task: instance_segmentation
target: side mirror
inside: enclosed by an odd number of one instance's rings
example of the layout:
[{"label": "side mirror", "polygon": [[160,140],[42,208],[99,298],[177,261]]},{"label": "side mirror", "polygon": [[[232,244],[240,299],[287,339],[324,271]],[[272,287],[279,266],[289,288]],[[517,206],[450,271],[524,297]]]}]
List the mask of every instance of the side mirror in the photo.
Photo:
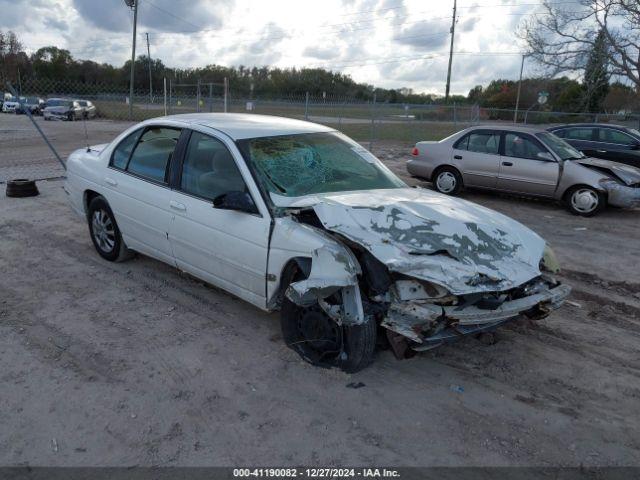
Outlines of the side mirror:
[{"label": "side mirror", "polygon": [[251,197],[247,192],[241,191],[231,191],[217,196],[213,201],[214,208],[239,211],[254,214],[260,213],[259,212]]},{"label": "side mirror", "polygon": [[536,155],[539,160],[549,161],[553,162],[556,160],[555,159],[551,153],[547,152],[540,152]]}]

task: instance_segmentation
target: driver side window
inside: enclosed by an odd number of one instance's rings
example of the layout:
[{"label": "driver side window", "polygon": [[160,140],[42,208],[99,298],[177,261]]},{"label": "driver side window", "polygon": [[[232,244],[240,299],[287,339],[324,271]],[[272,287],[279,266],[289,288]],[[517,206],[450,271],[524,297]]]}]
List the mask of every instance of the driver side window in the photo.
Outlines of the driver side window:
[{"label": "driver side window", "polygon": [[540,160],[539,153],[546,153],[547,151],[539,144],[528,137],[513,133],[507,133],[505,136],[505,144],[504,148],[505,152],[505,156],[517,158]]},{"label": "driver side window", "polygon": [[213,200],[220,195],[234,191],[246,191],[245,183],[231,153],[221,141],[209,136],[194,131],[191,135],[184,160],[181,181],[181,191],[209,200]]}]

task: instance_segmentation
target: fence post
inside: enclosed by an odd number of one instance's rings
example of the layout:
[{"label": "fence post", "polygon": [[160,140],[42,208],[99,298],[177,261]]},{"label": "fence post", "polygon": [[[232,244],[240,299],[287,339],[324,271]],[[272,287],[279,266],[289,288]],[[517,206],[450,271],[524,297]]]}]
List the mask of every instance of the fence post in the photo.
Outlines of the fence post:
[{"label": "fence post", "polygon": [[305,99],[304,118],[306,122],[308,119],[308,112],[309,98],[309,94],[308,90],[305,94]]},{"label": "fence post", "polygon": [[201,91],[201,81],[198,77],[197,86],[196,102],[197,102],[196,108],[196,112],[200,112]]},{"label": "fence post", "polygon": [[224,77],[223,82],[223,102],[224,112],[228,114],[228,90],[229,86],[228,77]]},{"label": "fence post", "polygon": [[376,93],[374,92],[371,111],[371,129],[369,147],[370,152],[372,149],[374,139],[375,135],[375,115],[376,97]]},{"label": "fence post", "polygon": [[163,79],[164,103],[164,116],[167,116],[168,112],[167,105],[167,79],[165,76]]},{"label": "fence post", "polygon": [[455,100],[453,103],[453,115],[454,125],[457,129],[457,108]]},{"label": "fence post", "polygon": [[171,112],[172,100],[172,82],[170,78],[169,83],[169,103],[168,108],[169,112]]}]

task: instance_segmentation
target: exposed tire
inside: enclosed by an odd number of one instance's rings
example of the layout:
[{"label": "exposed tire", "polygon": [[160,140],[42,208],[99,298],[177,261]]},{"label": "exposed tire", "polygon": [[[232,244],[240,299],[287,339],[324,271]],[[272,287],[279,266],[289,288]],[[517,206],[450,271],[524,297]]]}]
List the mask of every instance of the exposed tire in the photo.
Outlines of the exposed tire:
[{"label": "exposed tire", "polygon": [[434,189],[440,193],[454,196],[459,194],[463,187],[463,181],[459,172],[455,167],[444,166],[437,169],[432,176],[432,181]]},{"label": "exposed tire", "polygon": [[116,222],[114,215],[104,197],[98,196],[90,200],[87,216],[90,236],[96,250],[105,260],[116,262],[120,262],[131,258],[133,254],[126,246],[122,238],[121,233]]},{"label": "exposed tire", "polygon": [[565,203],[569,211],[576,215],[587,217],[593,216],[603,210],[606,205],[606,196],[602,193],[588,186],[575,186],[568,190],[565,196]]},{"label": "exposed tire", "polygon": [[340,326],[325,313],[318,304],[308,307],[300,307],[284,296],[281,311],[281,325],[283,338],[287,346],[293,349],[306,361],[314,365],[326,368],[337,367],[348,373],[354,373],[363,369],[373,361],[376,344],[376,336],[377,330],[375,321],[369,317],[363,325],[349,326]]},{"label": "exposed tire", "polygon": [[35,181],[26,179],[15,179],[7,182],[6,191],[6,197],[16,197],[20,198],[40,195]]}]

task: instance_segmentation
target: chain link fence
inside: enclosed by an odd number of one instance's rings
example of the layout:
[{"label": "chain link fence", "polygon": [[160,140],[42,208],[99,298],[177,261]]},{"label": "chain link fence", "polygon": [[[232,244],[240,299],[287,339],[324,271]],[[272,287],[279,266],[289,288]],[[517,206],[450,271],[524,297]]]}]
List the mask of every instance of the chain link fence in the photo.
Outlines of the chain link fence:
[{"label": "chain link fence", "polygon": [[[34,119],[63,158],[75,149],[87,145],[109,142],[120,132],[133,123],[167,114],[203,112],[226,112],[275,115],[306,120],[326,125],[342,131],[373,151],[391,144],[408,148],[416,142],[423,140],[438,140],[469,126],[483,124],[514,123],[514,109],[481,108],[477,105],[437,104],[396,104],[367,101],[329,95],[283,95],[276,98],[255,97],[251,94],[235,91],[227,82],[186,84],[168,80],[158,90],[135,91],[131,108],[128,87],[100,84],[85,84],[43,79],[23,81],[19,88],[19,95],[29,104],[56,98],[88,100],[95,105],[95,117],[72,122],[48,122],[35,111]],[[25,177],[39,179],[62,175],[64,171],[57,163],[53,155],[26,116],[7,112],[0,116],[0,183],[8,178]],[[623,112],[611,114],[568,113],[542,110],[535,104],[532,108],[523,108],[516,115],[518,123],[547,127],[554,124],[585,122],[609,122],[637,128],[640,124],[640,115]]]}]

